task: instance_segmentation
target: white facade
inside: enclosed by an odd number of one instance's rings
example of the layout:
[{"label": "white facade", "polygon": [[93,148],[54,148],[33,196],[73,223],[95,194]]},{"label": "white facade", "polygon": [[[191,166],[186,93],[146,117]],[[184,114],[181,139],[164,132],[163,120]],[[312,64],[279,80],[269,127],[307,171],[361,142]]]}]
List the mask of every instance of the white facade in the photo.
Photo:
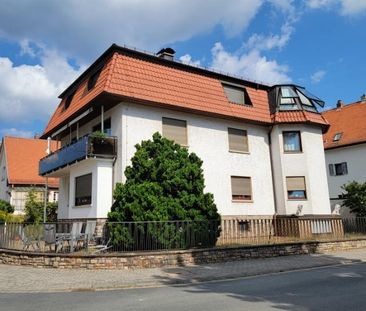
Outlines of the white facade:
[{"label": "white facade", "polygon": [[[330,197],[332,208],[336,204],[340,204],[341,202],[340,197],[344,191],[340,188],[345,184],[355,181],[362,182],[366,182],[366,144],[357,144],[359,145],[347,146],[338,148],[330,149],[325,150],[325,157],[327,169],[327,173],[329,188]],[[329,166],[331,164],[335,165],[336,164],[343,163],[347,163],[347,174],[343,175],[330,175]],[[347,211],[342,210],[340,213],[348,215]]]},{"label": "white facade", "polygon": [[[316,214],[321,215],[330,214],[330,210],[328,188],[326,177],[324,153],[322,135],[321,129],[310,125],[277,125],[273,127],[271,134],[272,143],[271,146],[273,163],[274,181],[276,192],[276,203],[279,214]],[[306,190],[306,199],[302,200],[289,200],[287,196],[286,181],[286,177],[293,177],[300,176],[305,178]],[[283,146],[283,131],[300,131],[301,137],[302,151],[298,153],[285,153]]]},{"label": "white facade", "polygon": [[[206,186],[205,191],[213,193],[219,213],[223,216],[266,215],[281,214],[296,214],[299,204],[303,205],[302,214],[330,214],[330,209],[321,128],[306,125],[280,126],[270,127],[176,111],[135,104],[121,103],[104,113],[104,119],[111,118],[111,134],[119,139],[116,160],[87,159],[55,172],[53,176],[60,178],[59,218],[106,218],[112,204],[113,184],[125,181],[124,172],[135,152],[135,145],[144,140],[150,139],[155,132],[162,132],[162,117],[185,120],[187,124],[188,148],[190,152],[194,152],[202,159]],[[74,203],[75,186],[74,182],[76,177],[84,175],[92,172],[92,203],[87,206],[76,207]],[[231,176],[251,177],[252,189],[252,200],[245,202],[232,201]],[[286,176],[305,176],[306,182],[307,199],[299,201],[287,200]],[[283,154],[282,130],[300,129],[303,147],[302,154]],[[228,127],[247,130],[249,149],[248,153],[229,152]],[[101,122],[99,117],[79,128],[78,135],[72,132],[72,136],[81,136],[92,132],[92,127]],[[270,148],[269,134],[273,143]]]}]

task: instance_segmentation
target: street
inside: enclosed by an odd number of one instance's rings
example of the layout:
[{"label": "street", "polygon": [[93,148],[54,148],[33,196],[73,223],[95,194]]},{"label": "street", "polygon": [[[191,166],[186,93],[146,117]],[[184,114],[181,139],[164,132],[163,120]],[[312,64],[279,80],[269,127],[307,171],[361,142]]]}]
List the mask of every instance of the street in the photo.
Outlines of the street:
[{"label": "street", "polygon": [[67,310],[89,311],[100,310],[177,310],[281,310],[365,310],[366,272],[365,262],[347,265],[319,268],[223,281],[218,281],[182,286],[167,286],[152,288],[142,288],[106,291],[97,291],[53,293],[0,294],[0,309],[6,311],[35,310],[39,311],[48,310],[56,311]]}]

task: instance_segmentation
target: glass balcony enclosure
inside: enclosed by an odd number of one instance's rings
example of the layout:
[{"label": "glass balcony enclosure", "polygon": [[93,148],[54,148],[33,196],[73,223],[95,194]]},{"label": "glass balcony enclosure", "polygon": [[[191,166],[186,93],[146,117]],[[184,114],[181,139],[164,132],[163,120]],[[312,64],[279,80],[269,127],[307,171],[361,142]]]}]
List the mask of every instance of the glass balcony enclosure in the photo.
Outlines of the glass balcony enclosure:
[{"label": "glass balcony enclosure", "polygon": [[93,157],[94,158],[114,158],[117,154],[117,138],[109,136],[104,137],[102,136],[96,136],[91,134],[85,136],[70,144],[65,146],[60,149],[41,159],[39,163],[39,174],[43,176],[76,162],[85,159]]}]

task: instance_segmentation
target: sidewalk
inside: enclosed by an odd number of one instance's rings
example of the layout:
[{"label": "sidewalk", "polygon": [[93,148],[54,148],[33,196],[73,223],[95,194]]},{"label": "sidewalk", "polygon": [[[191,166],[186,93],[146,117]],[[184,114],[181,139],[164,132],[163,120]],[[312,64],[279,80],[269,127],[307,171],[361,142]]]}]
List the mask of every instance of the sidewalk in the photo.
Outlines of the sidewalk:
[{"label": "sidewalk", "polygon": [[359,249],[346,252],[340,252],[329,254],[303,255],[249,260],[217,264],[182,267],[171,267],[152,269],[130,270],[79,270],[45,269],[20,266],[0,265],[0,293],[39,292],[73,291],[80,290],[96,290],[138,287],[160,286],[176,284],[183,284],[249,276],[325,266],[347,264],[355,262],[366,262],[366,249]]}]

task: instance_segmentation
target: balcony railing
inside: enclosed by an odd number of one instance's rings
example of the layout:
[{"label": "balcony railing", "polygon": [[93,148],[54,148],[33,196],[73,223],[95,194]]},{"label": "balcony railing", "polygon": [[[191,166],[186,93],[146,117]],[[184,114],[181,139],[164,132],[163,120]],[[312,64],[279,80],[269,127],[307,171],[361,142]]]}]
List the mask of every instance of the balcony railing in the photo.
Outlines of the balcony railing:
[{"label": "balcony railing", "polygon": [[117,154],[117,137],[98,137],[91,135],[87,135],[72,143],[41,159],[39,163],[39,174],[42,176],[62,168],[76,162],[90,157],[107,158],[114,158]]}]

